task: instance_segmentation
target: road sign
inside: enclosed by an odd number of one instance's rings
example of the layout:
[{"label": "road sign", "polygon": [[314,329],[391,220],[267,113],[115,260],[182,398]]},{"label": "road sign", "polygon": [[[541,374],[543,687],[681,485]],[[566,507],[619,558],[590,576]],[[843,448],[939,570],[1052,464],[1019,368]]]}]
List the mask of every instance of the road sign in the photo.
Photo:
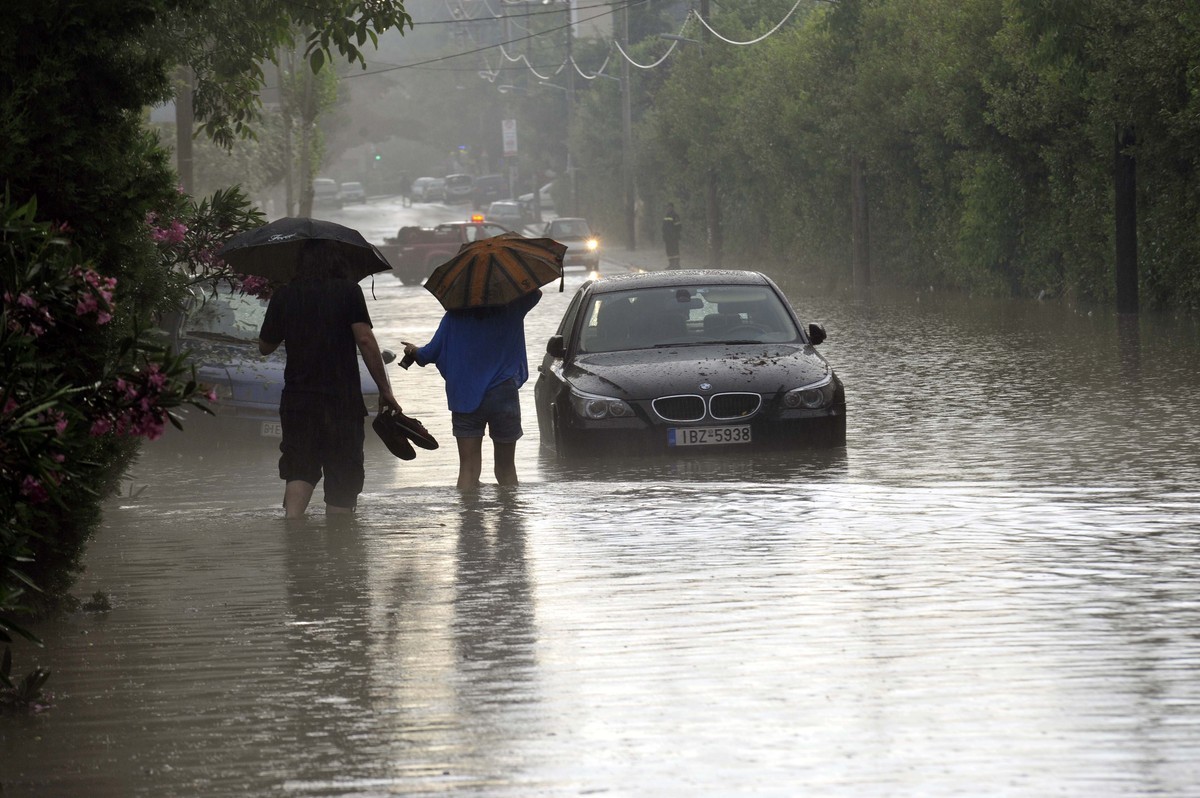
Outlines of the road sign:
[{"label": "road sign", "polygon": [[503,154],[507,157],[518,155],[517,130],[517,123],[515,119],[503,119],[502,124]]}]

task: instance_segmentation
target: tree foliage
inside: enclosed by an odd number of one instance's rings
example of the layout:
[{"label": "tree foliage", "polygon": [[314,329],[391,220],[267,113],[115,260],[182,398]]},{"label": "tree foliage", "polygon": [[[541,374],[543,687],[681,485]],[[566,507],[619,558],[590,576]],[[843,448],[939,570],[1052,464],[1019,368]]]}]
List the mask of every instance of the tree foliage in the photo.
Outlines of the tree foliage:
[{"label": "tree foliage", "polygon": [[[271,60],[278,44],[303,40],[308,63],[316,70],[335,54],[365,64],[361,48],[382,30],[411,23],[401,3],[388,0],[309,0],[303,3],[262,3],[251,0],[63,0],[59,2],[6,4],[0,39],[0,290],[4,297],[0,341],[4,377],[0,393],[0,642],[9,642],[15,611],[55,605],[70,587],[87,540],[98,523],[101,503],[136,450],[136,437],[157,435],[172,408],[199,396],[183,356],[156,348],[146,334],[156,314],[179,303],[189,275],[232,277],[200,257],[227,235],[257,221],[240,192],[224,192],[210,202],[181,197],[165,150],[143,124],[146,108],[172,97],[171,78],[182,65],[196,71],[201,123],[217,139],[248,133],[262,82],[261,63]],[[6,652],[3,683],[10,687],[10,658]],[[174,248],[190,242],[196,260]]]},{"label": "tree foliage", "polygon": [[[703,169],[715,168],[725,211],[726,252],[779,259],[792,270],[819,268],[849,278],[851,229],[849,188],[852,157],[865,163],[873,272],[882,281],[944,286],[999,295],[1072,297],[1108,304],[1114,297],[1113,168],[1115,137],[1122,130],[1133,132],[1136,163],[1141,294],[1150,306],[1200,307],[1200,9],[1189,0],[1065,0],[840,0],[812,3],[776,34],[751,47],[732,47],[710,38],[702,56],[693,45],[671,57],[665,75],[637,75],[640,84],[661,84],[652,103],[637,105],[640,196],[683,199],[685,234],[694,249],[703,249]],[[713,27],[744,41],[780,16],[774,5],[739,4],[714,10]],[[601,157],[599,143],[576,150],[583,165]],[[606,128],[609,142],[616,134],[619,116],[612,115]]]}]

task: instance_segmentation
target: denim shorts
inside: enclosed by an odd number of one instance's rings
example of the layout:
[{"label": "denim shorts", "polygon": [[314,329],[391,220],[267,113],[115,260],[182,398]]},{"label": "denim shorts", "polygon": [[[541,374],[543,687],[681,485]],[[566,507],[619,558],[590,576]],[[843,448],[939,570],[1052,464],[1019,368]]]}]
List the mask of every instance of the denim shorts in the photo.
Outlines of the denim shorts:
[{"label": "denim shorts", "polygon": [[492,440],[499,443],[514,443],[523,435],[518,389],[515,379],[510,379],[487,391],[478,409],[470,413],[452,412],[452,433],[457,438],[482,438],[486,427]]}]

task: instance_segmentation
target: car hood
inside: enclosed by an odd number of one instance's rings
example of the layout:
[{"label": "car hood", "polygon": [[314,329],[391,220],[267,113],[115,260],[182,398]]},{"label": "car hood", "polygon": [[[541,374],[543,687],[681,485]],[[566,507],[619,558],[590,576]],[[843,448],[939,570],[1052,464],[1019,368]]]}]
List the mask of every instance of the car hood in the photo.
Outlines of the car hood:
[{"label": "car hood", "polygon": [[583,355],[576,358],[564,371],[564,378],[579,391],[629,400],[643,400],[665,395],[698,393],[703,382],[711,385],[711,393],[744,391],[775,393],[820,381],[830,373],[829,365],[810,346],[791,344],[725,344],[721,345],[689,346]]}]

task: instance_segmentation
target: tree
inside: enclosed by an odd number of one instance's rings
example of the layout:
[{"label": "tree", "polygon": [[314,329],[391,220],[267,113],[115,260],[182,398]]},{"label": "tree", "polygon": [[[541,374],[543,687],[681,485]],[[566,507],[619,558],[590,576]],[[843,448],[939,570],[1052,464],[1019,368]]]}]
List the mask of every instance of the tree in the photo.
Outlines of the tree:
[{"label": "tree", "polygon": [[[122,377],[121,397],[140,379],[159,390],[161,374],[172,380],[184,366],[173,352],[152,353],[144,335],[155,314],[179,302],[185,279],[159,248],[160,240],[187,232],[176,218],[164,231],[153,215],[178,210],[180,199],[165,149],[143,125],[143,109],[169,98],[174,68],[187,63],[196,74],[197,114],[205,130],[219,140],[249,133],[265,63],[280,41],[290,41],[293,23],[313,32],[305,36],[305,55],[316,71],[336,52],[362,63],[361,47],[385,28],[411,23],[400,2],[321,0],[300,4],[267,4],[229,0],[115,0],[103,3],[39,3],[8,6],[0,38],[0,170],[5,180],[3,273],[6,371],[0,419],[6,488],[16,474],[25,494],[5,493],[0,544],[0,632],[33,581],[28,575],[37,569],[42,607],[54,604],[68,589],[87,540],[98,521],[100,504],[137,448],[133,439],[89,426],[85,432],[87,469],[55,472],[54,490],[46,490],[47,462],[57,462],[45,434],[72,434],[76,398]],[[72,329],[76,314],[102,301],[108,319],[65,343],[37,332],[37,328]],[[42,496],[26,477],[37,481],[48,497],[35,513],[21,513],[21,497]],[[105,292],[70,303],[47,300],[90,290]],[[231,226],[250,222],[248,213],[238,210],[225,218]],[[187,399],[199,386],[182,384],[172,401]],[[44,309],[53,323],[33,318],[15,322]],[[37,447],[24,442],[39,434]]]}]

